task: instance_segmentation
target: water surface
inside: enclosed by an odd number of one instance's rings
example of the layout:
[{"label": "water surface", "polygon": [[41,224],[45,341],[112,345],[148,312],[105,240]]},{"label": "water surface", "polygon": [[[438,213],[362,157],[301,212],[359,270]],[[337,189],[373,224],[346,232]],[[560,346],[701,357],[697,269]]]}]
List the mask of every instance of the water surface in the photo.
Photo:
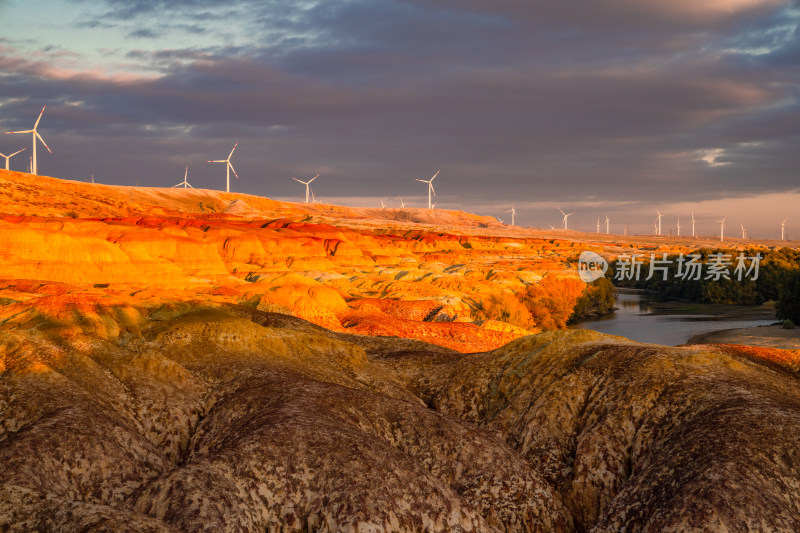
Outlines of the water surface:
[{"label": "water surface", "polygon": [[668,345],[678,345],[686,343],[690,337],[723,329],[753,327],[772,324],[776,321],[772,311],[761,307],[714,305],[669,301],[638,291],[622,289],[618,295],[617,304],[618,309],[606,317],[585,321],[569,327],[576,329],[589,329],[604,333],[621,336],[635,341]]}]

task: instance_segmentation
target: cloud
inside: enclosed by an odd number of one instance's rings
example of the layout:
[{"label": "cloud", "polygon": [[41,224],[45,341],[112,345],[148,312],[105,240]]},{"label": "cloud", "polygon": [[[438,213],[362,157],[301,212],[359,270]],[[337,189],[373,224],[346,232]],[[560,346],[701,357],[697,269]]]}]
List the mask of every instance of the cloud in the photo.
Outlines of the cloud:
[{"label": "cloud", "polygon": [[698,150],[698,158],[706,163],[711,167],[717,167],[731,164],[731,161],[719,161],[718,159],[725,156],[725,150],[720,148],[713,149]]},{"label": "cloud", "polygon": [[142,28],[128,33],[127,36],[128,38],[147,39],[155,39],[161,36],[162,34],[161,32],[157,32],[146,28]]},{"label": "cloud", "polygon": [[[290,175],[326,172],[316,191],[322,197],[412,198],[416,178],[442,170],[437,191],[442,206],[488,207],[513,200],[524,202],[652,204],[750,195],[794,188],[797,163],[798,79],[788,65],[797,55],[796,43],[787,37],[798,20],[778,2],[677,2],[658,1],[605,3],[583,2],[569,10],[556,3],[449,1],[322,2],[250,4],[244,19],[242,1],[224,6],[228,17],[217,21],[195,16],[218,9],[210,2],[106,2],[99,15],[126,28],[148,27],[154,34],[133,42],[103,42],[102,63],[88,65],[83,56],[68,56],[56,48],[23,54],[14,43],[0,42],[0,94],[18,98],[3,106],[2,126],[13,127],[48,102],[47,141],[67,147],[42,166],[57,175],[84,175],[91,165],[116,183],[160,184],[168,170],[191,162],[199,186],[216,184],[214,170],[195,164],[241,140],[236,156],[243,191],[274,196],[294,195]],[[246,28],[247,41],[224,37],[229,25]],[[164,25],[143,26],[149,17],[163,17],[170,14]],[[770,49],[762,55],[750,53],[756,46]],[[775,34],[769,42],[755,36]]]}]

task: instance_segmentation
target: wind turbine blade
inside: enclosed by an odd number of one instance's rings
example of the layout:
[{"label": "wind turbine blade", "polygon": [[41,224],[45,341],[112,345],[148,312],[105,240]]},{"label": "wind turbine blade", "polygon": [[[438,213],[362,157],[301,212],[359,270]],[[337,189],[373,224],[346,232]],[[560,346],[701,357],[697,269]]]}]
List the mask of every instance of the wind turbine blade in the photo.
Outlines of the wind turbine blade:
[{"label": "wind turbine blade", "polygon": [[305,185],[306,183],[296,178],[292,177],[291,179],[292,179],[300,183]]},{"label": "wind turbine blade", "polygon": [[44,140],[38,132],[34,132],[36,136],[48,150],[52,155],[52,150],[48,147]]},{"label": "wind turbine blade", "polygon": [[7,157],[10,157],[8,158],[12,157],[17,154],[27,149],[25,148],[22,149],[14,153]]},{"label": "wind turbine blade", "polygon": [[320,174],[315,175],[311,180],[310,179],[308,183],[310,184],[312,182],[320,176]]},{"label": "wind turbine blade", "polygon": [[5,132],[5,134],[12,134],[31,133],[35,131],[33,130],[22,130],[18,131],[15,131]]},{"label": "wind turbine blade", "polygon": [[231,158],[235,150],[238,145],[238,141],[234,146],[230,153],[228,157],[228,161]]},{"label": "wind turbine blade", "polygon": [[233,172],[237,180],[239,179],[237,174],[231,162],[229,160],[227,163],[230,168]]},{"label": "wind turbine blade", "polygon": [[438,169],[437,171],[434,175],[430,180],[431,181],[432,181],[439,175],[440,171]]},{"label": "wind turbine blade", "polygon": [[433,196],[436,196],[435,190],[432,184],[433,183],[429,183],[429,185],[430,189],[433,194]]},{"label": "wind turbine blade", "polygon": [[187,164],[185,171],[185,182],[188,178],[188,166]]},{"label": "wind turbine blade", "polygon": [[35,123],[33,130],[36,130],[46,107],[44,105]]},{"label": "wind turbine blade", "polygon": [[225,160],[211,160],[206,162],[226,162],[226,163],[229,161]]},{"label": "wind turbine blade", "polygon": [[416,179],[416,181],[427,183],[429,183],[428,181],[420,179]]},{"label": "wind turbine blade", "polygon": [[560,207],[559,210],[562,214],[563,215],[567,216],[566,215]]}]

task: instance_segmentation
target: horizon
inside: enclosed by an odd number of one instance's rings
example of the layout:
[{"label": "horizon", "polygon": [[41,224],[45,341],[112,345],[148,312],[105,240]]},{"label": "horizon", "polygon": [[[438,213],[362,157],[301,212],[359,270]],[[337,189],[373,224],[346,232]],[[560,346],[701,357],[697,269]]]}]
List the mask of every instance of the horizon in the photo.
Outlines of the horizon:
[{"label": "horizon", "polygon": [[[630,223],[631,232],[646,235],[659,209],[665,216],[661,232],[667,235],[680,215],[683,229],[693,209],[705,235],[713,235],[714,220],[729,216],[731,238],[743,223],[750,238],[780,238],[780,222],[788,216],[787,236],[797,237],[800,220],[791,220],[800,202],[797,153],[798,83],[788,67],[796,63],[799,10],[797,1],[745,0],[734,3],[645,1],[598,8],[588,2],[583,10],[509,2],[486,5],[474,2],[350,1],[268,4],[240,1],[223,6],[204,0],[184,2],[26,2],[0,0],[0,20],[7,23],[0,45],[0,132],[31,128],[43,104],[48,106],[38,129],[54,153],[39,148],[39,174],[116,185],[169,186],[179,181],[187,163],[192,186],[224,190],[224,168],[204,161],[222,158],[239,142],[232,161],[241,179],[231,178],[231,190],[286,201],[302,201],[306,189],[290,179],[322,175],[313,185],[318,200],[341,205],[392,206],[425,207],[428,187],[415,181],[442,171],[436,181],[437,207],[494,216],[509,223],[511,203],[516,205],[518,226],[549,228],[562,222],[558,207],[571,212],[570,228],[593,234],[597,217],[612,216],[612,235]],[[1,135],[0,153],[29,149],[11,160],[11,170],[24,170],[31,147],[28,135]]]}]

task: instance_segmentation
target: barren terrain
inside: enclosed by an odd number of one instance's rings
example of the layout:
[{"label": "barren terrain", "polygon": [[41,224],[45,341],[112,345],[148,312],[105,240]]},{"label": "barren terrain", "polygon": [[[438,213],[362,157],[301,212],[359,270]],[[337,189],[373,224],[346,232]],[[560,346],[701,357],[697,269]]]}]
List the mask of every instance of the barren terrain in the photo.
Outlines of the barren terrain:
[{"label": "barren terrain", "polygon": [[730,345],[671,347],[641,344],[589,331],[529,331],[485,316],[491,297],[538,285],[546,278],[555,287],[577,287],[574,265],[580,252],[589,248],[611,257],[625,250],[677,251],[697,244],[651,238],[627,238],[508,228],[489,218],[457,212],[365,209],[281,203],[262,198],[216,192],[100,186],[0,171],[0,531],[800,531],[800,351]]}]

